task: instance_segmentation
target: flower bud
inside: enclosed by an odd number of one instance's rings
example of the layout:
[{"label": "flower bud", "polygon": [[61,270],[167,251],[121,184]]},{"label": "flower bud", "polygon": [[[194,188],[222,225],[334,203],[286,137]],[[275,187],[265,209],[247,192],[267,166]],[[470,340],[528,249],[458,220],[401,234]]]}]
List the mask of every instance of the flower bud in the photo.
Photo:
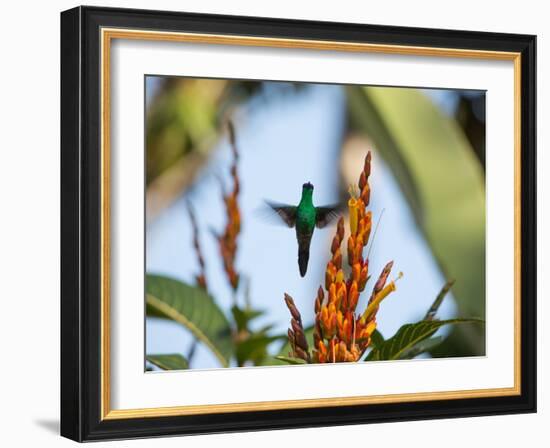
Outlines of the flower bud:
[{"label": "flower bud", "polygon": [[337,233],[340,240],[341,242],[344,238],[344,233],[345,235],[344,226],[344,221],[342,217],[340,217],[340,218],[337,225]]},{"label": "flower bud", "polygon": [[351,266],[355,263],[354,256],[355,239],[353,235],[350,235],[348,239],[347,248],[348,258],[348,262]]},{"label": "flower bud", "polygon": [[333,256],[333,261],[334,265],[337,270],[340,270],[342,266],[342,255],[340,249],[338,247]]},{"label": "flower bud", "polygon": [[354,280],[351,285],[351,287],[348,294],[348,307],[353,310],[354,310],[357,305],[359,297],[358,283]]},{"label": "flower bud", "polygon": [[369,261],[365,262],[361,270],[360,276],[358,284],[358,289],[361,293],[363,291],[365,287],[368,280],[368,262]]},{"label": "flower bud", "polygon": [[361,172],[358,184],[360,191],[362,191],[367,184],[367,178],[365,172]]},{"label": "flower bud", "polygon": [[331,253],[333,254],[339,249],[341,242],[342,241],[338,238],[338,234],[333,237],[331,248]]},{"label": "flower bud", "polygon": [[363,204],[368,205],[370,202],[370,188],[368,184],[367,184],[363,190],[362,188],[361,195],[361,200],[365,203]]},{"label": "flower bud", "polygon": [[350,221],[350,229],[351,235],[355,235],[357,231],[358,217],[358,213],[357,200],[353,197],[348,200],[349,219]]},{"label": "flower bud", "polygon": [[291,296],[285,293],[284,295],[284,299],[287,306],[292,316],[296,321],[301,322],[301,316],[297,308],[296,307],[294,302]]},{"label": "flower bud", "polygon": [[371,171],[371,153],[369,150],[365,158],[364,166],[363,170],[367,177],[367,179],[370,175]]}]

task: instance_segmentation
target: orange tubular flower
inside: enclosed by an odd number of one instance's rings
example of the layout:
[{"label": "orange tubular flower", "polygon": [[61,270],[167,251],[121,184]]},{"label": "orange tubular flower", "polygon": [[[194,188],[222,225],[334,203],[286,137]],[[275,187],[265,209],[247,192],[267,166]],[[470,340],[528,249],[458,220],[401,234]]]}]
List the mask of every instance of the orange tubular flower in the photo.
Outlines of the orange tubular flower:
[{"label": "orange tubular flower", "polygon": [[230,171],[233,184],[233,188],[231,192],[223,197],[226,210],[227,220],[224,232],[218,239],[221,254],[225,271],[231,286],[234,291],[238,288],[239,276],[236,271],[235,266],[235,260],[237,248],[237,238],[240,232],[241,222],[238,204],[238,196],[240,189],[239,177],[237,171],[238,153],[233,125],[229,121],[229,135],[233,158],[233,163]]},{"label": "orange tubular flower", "polygon": [[366,156],[363,169],[358,182],[359,194],[350,189],[350,198],[348,202],[349,216],[349,235],[347,241],[347,261],[351,269],[347,279],[342,268],[342,244],[345,236],[344,219],[339,219],[336,232],[331,245],[331,258],[327,264],[325,275],[325,289],[319,288],[315,302],[315,320],[313,338],[314,345],[311,356],[311,362],[321,363],[348,362],[358,361],[364,354],[370,343],[372,334],[376,328],[376,315],[381,301],[396,289],[393,281],[385,285],[394,262],[389,262],[384,268],[373,289],[367,307],[363,313],[356,312],[360,295],[364,290],[369,277],[368,259],[363,258],[364,249],[369,241],[372,225],[372,213],[366,210],[370,200],[370,187],[368,183],[371,166],[371,156],[370,151]]}]

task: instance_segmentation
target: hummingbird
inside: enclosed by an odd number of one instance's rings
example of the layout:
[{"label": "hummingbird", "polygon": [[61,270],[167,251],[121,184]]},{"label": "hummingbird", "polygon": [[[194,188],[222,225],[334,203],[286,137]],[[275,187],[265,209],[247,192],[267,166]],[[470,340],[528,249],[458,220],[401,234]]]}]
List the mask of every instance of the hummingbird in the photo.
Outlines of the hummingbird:
[{"label": "hummingbird", "polygon": [[301,277],[304,277],[307,271],[309,257],[310,245],[315,227],[320,228],[324,228],[333,221],[338,215],[339,206],[331,206],[315,207],[312,200],[314,187],[310,182],[303,184],[302,189],[301,200],[297,206],[275,203],[266,200],[268,205],[289,228],[295,228],[298,247],[298,264]]}]

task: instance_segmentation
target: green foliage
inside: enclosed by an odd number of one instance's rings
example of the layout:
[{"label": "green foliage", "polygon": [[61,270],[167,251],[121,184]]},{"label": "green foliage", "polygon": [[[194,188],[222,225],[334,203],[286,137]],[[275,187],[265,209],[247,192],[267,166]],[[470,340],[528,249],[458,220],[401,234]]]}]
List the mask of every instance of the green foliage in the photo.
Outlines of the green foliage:
[{"label": "green foliage", "polygon": [[441,336],[436,337],[432,337],[438,329],[445,325],[452,324],[479,324],[484,322],[478,319],[453,319],[441,321],[435,319],[436,314],[444,299],[453,285],[455,281],[450,281],[445,284],[428,310],[423,320],[416,323],[403,325],[393,337],[387,340],[384,339],[380,332],[376,329],[372,336],[371,335],[373,348],[367,356],[366,361],[406,359],[412,359],[421,354],[428,352],[441,344],[443,340]]},{"label": "green foliage", "polygon": [[285,356],[278,355],[276,358],[277,360],[282,361],[282,364],[288,364],[295,365],[306,364],[306,361],[300,358]]},{"label": "green foliage", "polygon": [[261,310],[256,310],[249,307],[240,308],[239,306],[235,305],[231,308],[231,312],[238,332],[248,330],[251,322],[258,317],[262,316],[265,313]]},{"label": "green foliage", "polygon": [[205,142],[212,140],[216,137],[217,118],[219,101],[228,82],[221,80],[202,80],[174,78],[162,81],[161,90],[147,109],[147,149],[146,180],[148,184],[188,154],[194,152],[199,152],[204,149]]},{"label": "green foliage", "polygon": [[239,366],[245,365],[248,361],[256,365],[266,365],[269,361],[269,357],[268,346],[274,342],[287,338],[283,335],[270,335],[271,326],[266,326],[255,331],[251,327],[251,322],[265,313],[260,310],[255,310],[246,305],[243,309],[236,305],[231,308],[233,319],[237,328],[234,336],[235,350],[235,357]]},{"label": "green foliage", "polygon": [[146,360],[163,370],[184,370],[188,369],[188,361],[182,355],[178,354],[162,354],[158,355],[147,355]]},{"label": "green foliage", "polygon": [[416,348],[417,352],[414,356],[420,354],[422,350],[418,351],[418,344],[422,343],[429,338],[440,328],[445,325],[467,323],[483,323],[483,321],[478,319],[451,319],[439,321],[437,320],[431,321],[422,321],[412,324],[403,325],[394,336],[385,341],[382,345],[378,346],[371,351],[365,360],[370,361],[390,360],[405,359],[409,359],[411,351]]},{"label": "green foliage", "polygon": [[147,274],[146,279],[146,289],[147,317],[161,317],[173,320],[181,324],[193,333],[196,338],[210,349],[224,367],[228,366],[234,351],[230,325],[224,314],[211,297],[201,288],[188,285],[177,280],[157,275]]},{"label": "green foliage", "polygon": [[[414,89],[367,87],[348,87],[348,102],[352,124],[355,128],[365,132],[373,142],[377,150],[388,163],[412,209],[415,217],[446,277],[459,279],[454,290],[460,315],[485,317],[485,193],[483,169],[463,132],[454,121],[445,116],[422,92]],[[470,354],[484,354],[484,339],[479,331],[461,332],[461,344],[469,347]]]},{"label": "green foliage", "polygon": [[400,359],[412,359],[424,353],[429,352],[433,348],[438,346],[443,340],[443,336],[438,336],[423,340],[404,352],[400,357]]},{"label": "green foliage", "polygon": [[445,297],[456,281],[453,280],[446,283],[437,296],[435,300],[430,307],[425,315],[424,320],[433,320],[443,301]]},{"label": "green foliage", "polygon": [[371,343],[370,343],[372,347],[380,347],[385,341],[385,339],[382,334],[378,329],[375,329],[373,333],[371,335]]}]

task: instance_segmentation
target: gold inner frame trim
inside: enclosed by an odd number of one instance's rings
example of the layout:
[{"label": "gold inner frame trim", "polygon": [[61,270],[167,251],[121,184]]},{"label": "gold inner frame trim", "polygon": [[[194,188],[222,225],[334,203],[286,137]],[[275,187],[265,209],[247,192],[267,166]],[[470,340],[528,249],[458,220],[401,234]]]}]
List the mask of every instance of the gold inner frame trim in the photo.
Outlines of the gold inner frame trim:
[{"label": "gold inner frame trim", "polygon": [[[521,345],[520,341],[521,329],[521,175],[521,53],[447,48],[293,39],[189,33],[149,31],[134,29],[101,28],[101,35],[101,238],[101,381],[101,420],[193,415],[219,413],[292,409],[438,400],[509,396],[521,394]],[[513,61],[514,65],[514,283],[514,387],[468,390],[325,398],[201,405],[116,410],[110,408],[110,381],[111,375],[110,360],[110,161],[110,49],[112,39],[120,39],[263,47],[371,53]]]}]

